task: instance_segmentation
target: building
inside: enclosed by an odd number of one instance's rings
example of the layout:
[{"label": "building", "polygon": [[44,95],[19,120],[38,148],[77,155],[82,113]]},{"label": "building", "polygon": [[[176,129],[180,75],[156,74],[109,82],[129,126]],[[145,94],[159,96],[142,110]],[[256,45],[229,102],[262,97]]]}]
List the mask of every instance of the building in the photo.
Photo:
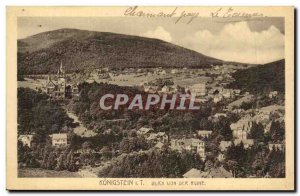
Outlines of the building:
[{"label": "building", "polygon": [[233,177],[232,173],[228,171],[222,166],[218,167],[214,167],[212,168],[207,171],[205,171],[201,172],[201,178],[233,178]]},{"label": "building", "polygon": [[213,116],[216,118],[225,117],[227,117],[227,114],[225,113],[217,113]]},{"label": "building", "polygon": [[63,146],[67,145],[67,134],[65,133],[59,133],[57,134],[53,134],[49,136],[52,138],[52,146]]},{"label": "building", "polygon": [[240,114],[245,112],[245,110],[241,108],[236,108],[238,109],[234,109],[233,108],[232,113],[239,114]]},{"label": "building", "polygon": [[160,132],[156,133],[150,133],[150,134],[146,139],[146,140],[151,141],[155,143],[159,142],[164,143],[168,142],[168,136],[169,135],[165,134],[165,132]]},{"label": "building", "polygon": [[224,153],[219,153],[217,159],[221,162],[225,160],[225,156]]},{"label": "building", "polygon": [[184,174],[183,175],[184,178],[200,178],[201,176],[201,171],[197,169],[193,168],[191,169],[187,172]]},{"label": "building", "polygon": [[233,132],[233,137],[237,138],[238,139],[247,139],[247,135],[250,131],[252,127],[253,123],[251,120],[245,119],[240,119],[238,122],[234,123],[231,124],[230,127]]},{"label": "building", "polygon": [[79,96],[79,90],[78,85],[75,85],[71,86],[71,91],[73,98],[74,96],[77,97]]},{"label": "building", "polygon": [[149,137],[150,136],[150,132],[151,134],[154,130],[151,128],[146,127],[142,127],[137,131],[137,135],[140,136]]},{"label": "building", "polygon": [[273,98],[277,97],[278,93],[278,91],[273,91],[271,92],[270,92],[268,96],[270,97],[268,98]]},{"label": "building", "polygon": [[279,143],[269,143],[269,145],[268,146],[270,151],[274,150],[272,149],[282,151],[284,150],[284,145]]},{"label": "building", "polygon": [[243,143],[245,149],[249,148],[254,145],[254,140],[252,139],[235,139],[234,142],[235,145],[239,145],[239,144]]},{"label": "building", "polygon": [[220,94],[216,94],[213,98],[213,102],[216,103],[217,103],[223,100],[223,96]]},{"label": "building", "polygon": [[244,139],[242,140],[247,139],[248,132],[247,131],[240,128],[238,129],[233,131],[233,137],[239,139]]},{"label": "building", "polygon": [[171,72],[171,74],[177,74],[179,72],[178,69],[172,69]]},{"label": "building", "polygon": [[161,90],[160,92],[165,93],[174,93],[178,92],[179,89],[177,85],[170,85],[172,86],[168,85],[164,85]]},{"label": "building", "polygon": [[196,153],[200,156],[202,160],[205,160],[206,157],[205,152],[205,142],[201,140],[193,138],[188,139],[184,138],[182,139],[173,139],[171,140],[171,144],[170,148],[173,150],[175,150],[181,152],[185,150],[187,151],[191,151]]},{"label": "building", "polygon": [[197,96],[205,96],[206,94],[206,84],[204,83],[197,83],[199,84],[194,84],[190,86],[186,86],[186,92],[189,91],[190,91],[191,94]]},{"label": "building", "polygon": [[154,86],[144,85],[144,91],[150,93],[156,93],[158,91],[158,87],[156,86]]},{"label": "building", "polygon": [[26,145],[30,148],[31,147],[31,143],[33,139],[33,135],[20,135],[18,138],[18,140],[22,142],[23,146],[27,146]]},{"label": "building", "polygon": [[222,152],[226,151],[228,147],[230,147],[233,143],[230,141],[221,141],[219,147],[219,148]]},{"label": "building", "polygon": [[168,73],[164,70],[162,70],[158,73],[161,75],[166,75]]},{"label": "building", "polygon": [[58,70],[57,75],[57,79],[55,80],[52,79],[50,75],[48,75],[48,77],[47,81],[45,85],[45,90],[48,95],[54,98],[63,98],[61,99],[68,98],[72,98],[73,96],[75,97],[79,95],[79,91],[78,86],[77,84],[71,85],[72,84],[67,84],[65,72],[63,68],[62,62]]},{"label": "building", "polygon": [[235,96],[239,96],[241,92],[241,90],[239,89],[233,89],[233,92]]},{"label": "building", "polygon": [[226,99],[232,98],[233,96],[232,90],[230,89],[224,89],[222,92],[223,97]]},{"label": "building", "polygon": [[167,85],[166,85],[162,87],[161,92],[166,93],[171,91],[171,87]]},{"label": "building", "polygon": [[157,149],[162,149],[162,148],[164,145],[164,143],[160,142],[159,142],[153,147]]},{"label": "building", "polygon": [[196,131],[198,132],[198,136],[201,136],[203,138],[208,138],[212,133],[212,131],[208,130],[198,130],[200,131]]}]

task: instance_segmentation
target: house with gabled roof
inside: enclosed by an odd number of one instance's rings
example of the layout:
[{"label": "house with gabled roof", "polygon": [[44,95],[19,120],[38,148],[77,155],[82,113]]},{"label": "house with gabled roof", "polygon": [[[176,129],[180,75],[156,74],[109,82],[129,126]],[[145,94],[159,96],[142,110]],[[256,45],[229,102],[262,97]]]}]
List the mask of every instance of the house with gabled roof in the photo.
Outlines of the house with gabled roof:
[{"label": "house with gabled roof", "polygon": [[66,146],[67,144],[67,134],[65,133],[56,133],[58,134],[54,134],[50,135],[50,136],[52,140],[52,146]]}]

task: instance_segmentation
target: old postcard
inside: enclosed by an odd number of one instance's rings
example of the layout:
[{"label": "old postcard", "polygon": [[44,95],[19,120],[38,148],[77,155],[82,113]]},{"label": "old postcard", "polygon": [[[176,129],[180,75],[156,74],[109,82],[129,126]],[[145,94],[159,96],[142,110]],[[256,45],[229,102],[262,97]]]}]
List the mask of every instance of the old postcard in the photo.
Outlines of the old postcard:
[{"label": "old postcard", "polygon": [[154,190],[186,191],[227,190],[275,190],[294,191],[295,165],[294,142],[294,7],[149,7],[132,6],[128,7],[7,7],[7,190]]}]

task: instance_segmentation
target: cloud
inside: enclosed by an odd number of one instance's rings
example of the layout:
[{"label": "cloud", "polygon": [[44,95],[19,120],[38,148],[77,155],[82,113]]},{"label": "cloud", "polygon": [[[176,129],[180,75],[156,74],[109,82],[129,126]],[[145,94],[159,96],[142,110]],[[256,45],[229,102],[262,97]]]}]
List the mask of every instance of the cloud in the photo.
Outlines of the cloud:
[{"label": "cloud", "polygon": [[141,36],[150,38],[154,38],[163,40],[169,42],[173,41],[172,40],[171,34],[162,27],[160,26],[159,26],[154,30],[150,30],[145,33],[141,34]]},{"label": "cloud", "polygon": [[179,43],[183,46],[194,50],[206,55],[224,60],[248,63],[261,64],[270,62],[284,58],[284,36],[275,26],[271,26],[266,30],[259,32],[252,32],[248,26],[247,22],[237,22],[239,23],[225,25],[222,30],[218,33],[214,34],[207,30],[198,31],[191,36],[187,36]]}]

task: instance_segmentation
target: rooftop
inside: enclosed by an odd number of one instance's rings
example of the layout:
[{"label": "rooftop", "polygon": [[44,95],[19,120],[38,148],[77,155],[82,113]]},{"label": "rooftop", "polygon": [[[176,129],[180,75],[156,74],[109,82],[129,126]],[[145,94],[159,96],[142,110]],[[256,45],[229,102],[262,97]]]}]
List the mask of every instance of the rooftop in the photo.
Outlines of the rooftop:
[{"label": "rooftop", "polygon": [[183,177],[188,178],[200,178],[201,176],[201,171],[197,169],[193,168],[191,169],[183,175]]},{"label": "rooftop", "polygon": [[60,133],[58,134],[52,134],[52,138],[55,139],[67,139],[67,134],[65,133]]}]

